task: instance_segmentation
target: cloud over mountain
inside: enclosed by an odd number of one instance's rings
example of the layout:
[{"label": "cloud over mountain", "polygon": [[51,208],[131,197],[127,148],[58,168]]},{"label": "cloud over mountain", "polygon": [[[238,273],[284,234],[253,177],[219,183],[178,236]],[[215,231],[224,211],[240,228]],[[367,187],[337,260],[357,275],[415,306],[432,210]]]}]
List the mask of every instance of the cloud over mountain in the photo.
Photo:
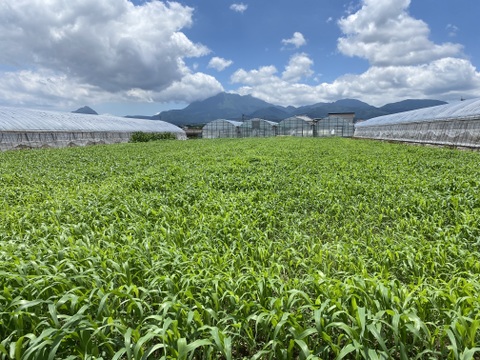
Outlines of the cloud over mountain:
[{"label": "cloud over mountain", "polygon": [[[204,99],[224,91],[249,94],[276,105],[301,105],[347,98],[356,98],[377,106],[409,98],[431,97],[448,101],[466,97],[480,96],[480,74],[477,69],[479,54],[473,29],[474,11],[461,15],[448,13],[449,5],[439,1],[439,17],[424,15],[430,10],[425,2],[406,0],[355,0],[344,3],[309,0],[293,5],[289,0],[278,0],[274,6],[265,2],[228,2],[219,7],[216,1],[116,0],[1,0],[0,5],[0,103],[34,107],[74,108],[86,103],[101,109],[100,104],[120,104],[158,104],[165,108]],[[480,5],[475,2],[470,6],[479,11]],[[460,23],[463,18],[471,20]]]},{"label": "cloud over mountain", "polygon": [[430,29],[426,23],[409,15],[410,0],[362,0],[360,6],[338,21],[338,25],[342,33],[337,42],[338,51],[346,56],[363,58],[368,61],[369,68],[361,74],[348,73],[330,82],[325,82],[317,85],[301,81],[312,75],[308,70],[313,61],[308,54],[296,54],[286,66],[281,78],[269,65],[251,70],[239,69],[232,75],[231,82],[241,84],[237,91],[241,94],[250,94],[264,100],[277,104],[303,105],[315,101],[331,101],[342,97],[359,98],[376,105],[381,105],[388,101],[396,101],[408,98],[437,97],[446,100],[459,99],[468,88],[470,96],[480,96],[480,73],[462,53],[463,48],[460,44],[450,43],[436,44],[429,39]]}]

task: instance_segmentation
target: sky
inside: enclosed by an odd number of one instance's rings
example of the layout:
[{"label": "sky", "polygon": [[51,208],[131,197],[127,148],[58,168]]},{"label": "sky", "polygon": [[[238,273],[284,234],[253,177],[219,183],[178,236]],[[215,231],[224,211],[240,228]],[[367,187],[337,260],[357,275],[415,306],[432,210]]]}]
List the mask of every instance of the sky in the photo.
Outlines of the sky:
[{"label": "sky", "polygon": [[202,100],[223,91],[256,97],[276,105],[299,106],[348,98],[361,100],[375,106],[408,99],[434,99],[453,102],[480,96],[480,47],[478,41],[477,17],[480,12],[480,0],[187,0],[180,1],[111,0],[0,0],[0,105],[53,110],[70,111],[86,105],[101,113],[117,115],[152,115],[164,110],[185,108],[190,102]]}]

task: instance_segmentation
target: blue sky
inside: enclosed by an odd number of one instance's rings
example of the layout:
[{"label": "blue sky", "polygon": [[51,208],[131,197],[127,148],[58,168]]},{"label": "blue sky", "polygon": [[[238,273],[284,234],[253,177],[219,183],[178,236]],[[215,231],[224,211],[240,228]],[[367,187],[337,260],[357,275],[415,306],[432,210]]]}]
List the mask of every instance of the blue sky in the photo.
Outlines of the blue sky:
[{"label": "blue sky", "polygon": [[193,101],[205,99],[222,91],[254,96],[278,105],[295,106],[353,98],[378,106],[410,98],[429,98],[453,102],[463,98],[480,97],[480,49],[477,38],[476,18],[480,11],[480,1],[472,0],[250,0],[240,1],[214,0],[187,0],[175,2],[132,0],[52,0],[45,2],[30,0],[3,0],[0,4],[0,105],[6,105],[71,111],[86,104],[99,112],[118,115],[137,114],[151,115],[163,110],[184,107]]}]

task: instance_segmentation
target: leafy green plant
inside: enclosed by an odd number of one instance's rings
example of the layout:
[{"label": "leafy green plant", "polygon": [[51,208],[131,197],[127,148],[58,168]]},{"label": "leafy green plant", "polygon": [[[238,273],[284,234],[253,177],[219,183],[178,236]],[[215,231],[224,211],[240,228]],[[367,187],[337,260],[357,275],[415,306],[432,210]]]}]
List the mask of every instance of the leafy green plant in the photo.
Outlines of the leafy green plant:
[{"label": "leafy green plant", "polygon": [[132,143],[137,143],[154,141],[163,140],[175,140],[176,138],[175,134],[169,132],[161,133],[136,132],[134,132],[131,136],[129,142]]},{"label": "leafy green plant", "polygon": [[0,153],[0,359],[367,359],[478,359],[480,339],[480,246],[479,153],[336,138],[281,138],[178,142],[152,143]]}]

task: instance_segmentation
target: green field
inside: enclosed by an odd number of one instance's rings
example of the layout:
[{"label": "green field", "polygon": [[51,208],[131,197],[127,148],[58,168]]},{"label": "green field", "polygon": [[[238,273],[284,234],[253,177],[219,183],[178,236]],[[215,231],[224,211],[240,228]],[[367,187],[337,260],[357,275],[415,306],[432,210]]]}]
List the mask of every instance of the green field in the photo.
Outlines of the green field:
[{"label": "green field", "polygon": [[284,138],[175,141],[0,153],[0,359],[444,359],[480,359],[480,153],[336,138]]}]

